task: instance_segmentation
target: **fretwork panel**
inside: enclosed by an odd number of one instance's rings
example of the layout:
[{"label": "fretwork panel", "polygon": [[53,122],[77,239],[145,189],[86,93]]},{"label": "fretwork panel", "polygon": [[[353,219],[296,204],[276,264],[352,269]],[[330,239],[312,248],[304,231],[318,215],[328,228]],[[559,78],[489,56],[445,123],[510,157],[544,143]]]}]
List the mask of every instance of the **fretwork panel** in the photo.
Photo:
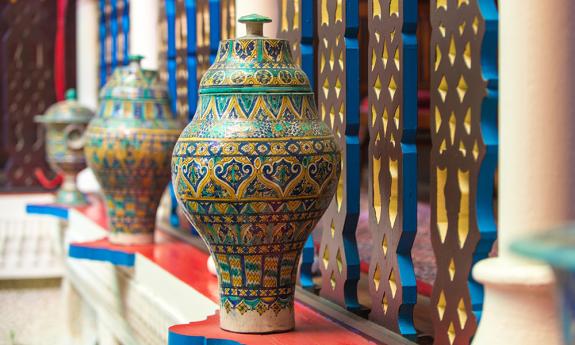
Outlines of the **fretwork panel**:
[{"label": "fretwork panel", "polygon": [[55,3],[43,1],[0,2],[0,76],[0,191],[23,189],[39,189],[40,185],[34,175],[36,168],[48,171],[48,167],[45,161],[44,130],[34,122],[34,116],[44,113],[48,107],[56,101],[54,85],[54,55],[57,7]]},{"label": "fretwork panel", "polygon": [[359,202],[360,158],[358,133],[359,121],[359,72],[358,21],[359,17],[357,0],[319,0],[318,5],[318,78],[317,83],[318,105],[321,118],[332,128],[342,152],[342,168],[336,194],[322,221],[323,229],[320,250],[320,266],[322,274],[322,281],[320,295],[333,301],[348,309],[358,309],[357,290],[360,268],[355,234],[359,212]]},{"label": "fretwork panel", "polygon": [[[431,298],[432,309],[431,313],[435,334],[435,344],[468,344],[474,334],[482,307],[483,293],[481,286],[472,279],[471,272],[474,263],[488,255],[495,237],[496,229],[493,217],[493,184],[497,147],[496,128],[497,76],[496,72],[497,22],[494,0],[431,0],[431,23],[432,27],[431,44],[431,133],[432,141],[431,164],[431,239],[437,265],[437,274]],[[486,22],[486,16],[491,18]]]},{"label": "fretwork panel", "polygon": [[279,32],[278,36],[289,41],[291,46],[294,60],[299,64],[301,63],[301,47],[300,49],[302,35],[301,28],[301,0],[281,0],[280,15]]},{"label": "fretwork panel", "polygon": [[128,63],[129,35],[129,0],[100,0],[99,4],[100,12],[99,34],[100,44],[100,86],[104,85],[108,76],[112,73],[116,66]]},{"label": "fretwork panel", "polygon": [[417,155],[415,141],[415,134],[417,127],[417,43],[415,35],[417,15],[417,0],[370,0],[368,20],[369,30],[369,61],[368,65],[369,99],[369,169],[369,189],[370,193],[369,222],[373,241],[368,283],[372,300],[370,319],[406,336],[414,337],[416,333],[413,323],[413,310],[417,297],[416,284],[411,255],[412,244],[417,230]]}]

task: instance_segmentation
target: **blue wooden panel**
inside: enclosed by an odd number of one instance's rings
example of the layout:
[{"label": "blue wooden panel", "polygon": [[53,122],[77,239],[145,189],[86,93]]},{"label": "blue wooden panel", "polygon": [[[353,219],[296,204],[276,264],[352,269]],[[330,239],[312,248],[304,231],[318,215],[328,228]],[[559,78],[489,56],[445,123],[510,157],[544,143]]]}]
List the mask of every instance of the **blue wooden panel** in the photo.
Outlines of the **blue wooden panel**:
[{"label": "blue wooden panel", "polygon": [[111,72],[115,69],[118,64],[118,51],[117,53],[118,47],[118,25],[117,2],[118,0],[109,0],[111,8],[111,15],[109,19],[110,23],[110,33],[112,42],[111,53]]},{"label": "blue wooden panel", "polygon": [[198,88],[197,80],[198,76],[197,69],[198,64],[197,53],[197,0],[185,0],[186,15],[187,21],[187,61],[188,77],[187,84],[189,113],[188,117],[190,121],[193,117],[197,104],[198,94],[197,96]]},{"label": "blue wooden panel", "polygon": [[356,232],[360,209],[360,182],[361,176],[360,167],[359,116],[360,104],[359,69],[360,65],[358,37],[359,29],[359,5],[358,1],[347,0],[345,4],[345,33],[344,37],[345,43],[345,71],[346,75],[345,106],[346,172],[346,215],[342,233],[344,250],[347,263],[347,282],[344,290],[346,306],[351,309],[360,308],[357,299],[357,283],[360,277],[360,262],[355,233]]},{"label": "blue wooden panel", "polygon": [[100,11],[99,20],[99,29],[100,61],[99,67],[100,71],[100,87],[104,86],[107,77],[106,68],[106,37],[107,33],[106,22],[105,14],[106,0],[99,0],[99,13]]},{"label": "blue wooden panel", "polygon": [[200,336],[191,336],[180,334],[170,331],[168,339],[168,345],[243,345],[240,343],[232,340],[222,339],[216,339],[208,338]]},{"label": "blue wooden panel", "polygon": [[177,85],[176,72],[177,68],[176,63],[176,57],[177,55],[175,39],[176,31],[175,27],[176,25],[176,0],[166,0],[165,4],[167,21],[167,31],[168,35],[167,44],[167,59],[168,81],[168,91],[170,96],[171,108],[172,112],[176,113],[177,93]]},{"label": "blue wooden panel", "polygon": [[114,265],[130,267],[134,267],[135,258],[135,254],[133,253],[107,248],[105,246],[99,247],[95,247],[86,245],[82,245],[82,243],[73,243],[69,245],[68,256],[72,258],[106,262],[108,262]]},{"label": "blue wooden panel", "polygon": [[[311,85],[315,88],[315,73],[314,69],[316,56],[313,44],[314,35],[316,34],[314,15],[314,8],[315,4],[313,0],[301,0],[301,17],[301,67],[308,77]],[[304,246],[302,254],[302,260],[300,270],[300,285],[306,288],[310,288],[314,286],[312,273],[312,269],[315,253],[314,242],[311,233]]]},{"label": "blue wooden panel", "polygon": [[129,36],[130,28],[129,13],[130,9],[129,0],[123,0],[123,12],[121,22],[122,33],[124,36],[123,43],[123,47],[121,47],[123,51],[123,59],[122,64],[126,65],[129,61]]},{"label": "blue wooden panel", "polygon": [[50,215],[63,220],[68,220],[69,214],[68,208],[62,206],[47,204],[27,204],[26,207],[26,214],[46,215]]},{"label": "blue wooden panel", "polygon": [[[480,238],[473,256],[473,264],[489,255],[497,234],[497,226],[495,220],[493,203],[494,181],[498,158],[498,129],[497,125],[498,105],[498,12],[494,1],[486,0],[479,0],[478,5],[485,24],[485,31],[481,48],[481,66],[482,76],[486,83],[486,94],[481,106],[481,118],[480,122],[482,139],[485,146],[485,154],[479,172],[476,209],[477,215],[478,229],[480,233]],[[472,307],[479,322],[483,305],[483,286],[474,280],[470,274],[469,281],[469,288]]]},{"label": "blue wooden panel", "polygon": [[209,0],[210,24],[210,65],[214,62],[217,55],[217,51],[219,46],[219,42],[221,38],[221,0]]}]

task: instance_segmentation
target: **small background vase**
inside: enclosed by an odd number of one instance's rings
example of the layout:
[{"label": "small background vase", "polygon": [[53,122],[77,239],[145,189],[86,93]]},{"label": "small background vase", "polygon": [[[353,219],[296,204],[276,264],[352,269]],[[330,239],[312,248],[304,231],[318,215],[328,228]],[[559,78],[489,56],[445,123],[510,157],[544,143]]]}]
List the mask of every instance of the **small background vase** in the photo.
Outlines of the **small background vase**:
[{"label": "small background vase", "polygon": [[100,93],[100,103],[97,115],[91,122],[87,131],[86,157],[89,165],[101,186],[105,201],[109,220],[110,232],[109,241],[118,244],[143,244],[153,242],[156,219],[156,212],[162,195],[169,181],[171,152],[184,124],[173,115],[170,109],[167,90],[159,84],[156,72],[142,69],[140,65],[141,56],[131,56],[129,65],[117,68]]},{"label": "small background vase", "polygon": [[286,331],[294,328],[294,291],[299,259],[303,245],[329,204],[335,192],[340,168],[340,153],[330,129],[319,119],[313,95],[307,76],[293,61],[287,40],[269,39],[261,36],[263,24],[271,19],[251,14],[239,20],[247,24],[247,36],[221,42],[216,60],[201,80],[198,106],[193,120],[184,130],[174,150],[172,162],[172,179],[179,203],[208,246],[216,264],[220,288],[220,324],[223,329],[243,333],[264,333]]},{"label": "small background vase", "polygon": [[76,101],[76,92],[73,88],[66,92],[66,100],[57,103],[48,108],[45,114],[34,117],[36,122],[44,124],[46,128],[46,148],[47,160],[52,169],[63,176],[63,182],[56,194],[56,202],[63,205],[74,206],[79,206],[87,203],[86,198],[76,187],[76,175],[86,167],[86,162],[84,154],[84,133],[89,122],[93,116],[93,112]]}]

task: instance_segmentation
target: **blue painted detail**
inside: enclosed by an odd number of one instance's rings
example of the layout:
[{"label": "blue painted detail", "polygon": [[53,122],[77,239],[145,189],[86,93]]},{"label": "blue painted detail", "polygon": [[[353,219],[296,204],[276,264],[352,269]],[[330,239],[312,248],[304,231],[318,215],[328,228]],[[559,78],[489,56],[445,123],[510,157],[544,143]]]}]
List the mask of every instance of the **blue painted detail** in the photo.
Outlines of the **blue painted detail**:
[{"label": "blue painted detail", "polygon": [[[315,58],[315,52],[313,44],[313,40],[316,33],[316,28],[314,18],[314,11],[315,1],[311,0],[301,0],[301,21],[302,25],[301,30],[301,62],[303,71],[307,74],[311,86],[315,89],[315,76],[314,72]],[[312,267],[314,259],[315,249],[311,233],[304,246],[302,254],[302,259],[300,269],[300,285],[306,288],[310,288],[314,286],[312,272]]]},{"label": "blue painted detail", "polygon": [[[473,254],[473,264],[487,257],[497,236],[497,228],[493,211],[493,196],[495,171],[497,167],[498,155],[498,130],[497,126],[498,108],[498,25],[498,11],[494,2],[487,0],[479,0],[478,5],[485,23],[485,30],[481,50],[481,67],[483,79],[487,82],[487,93],[482,102],[480,123],[482,138],[486,148],[485,155],[481,163],[478,179],[478,185],[476,199],[476,217],[480,235],[480,239]],[[472,309],[479,323],[483,304],[483,286],[474,280],[470,272],[468,280]]]},{"label": "blue painted detail", "polygon": [[200,336],[191,336],[179,334],[171,331],[170,330],[168,340],[168,345],[241,345],[243,344],[232,340],[207,338]]},{"label": "blue painted detail", "polygon": [[123,59],[122,64],[126,66],[129,62],[128,58],[129,56],[129,36],[130,28],[129,13],[130,7],[129,0],[123,0],[123,12],[121,22],[122,31],[123,35]]},{"label": "blue painted detail", "polygon": [[26,207],[26,214],[46,215],[50,215],[63,220],[68,220],[69,214],[68,208],[61,206],[51,205],[47,204],[41,205],[43,204],[27,204]]},{"label": "blue painted detail", "polygon": [[172,112],[176,114],[177,85],[176,72],[177,71],[176,58],[177,54],[175,40],[175,31],[176,22],[175,18],[176,14],[176,5],[175,0],[165,0],[165,4],[167,23],[167,32],[168,36],[167,45],[167,59],[168,81],[168,90],[170,98]]},{"label": "blue painted detail", "polygon": [[418,104],[418,47],[416,33],[418,17],[418,0],[404,0],[403,5],[402,42],[403,46],[402,65],[403,82],[401,156],[401,170],[402,182],[401,186],[403,218],[402,234],[396,251],[399,277],[402,288],[402,303],[398,312],[398,327],[401,334],[415,340],[416,332],[413,321],[413,309],[417,301],[417,292],[416,279],[411,254],[412,247],[417,231],[417,153],[416,140]]},{"label": "blue painted detail", "polygon": [[170,193],[170,225],[175,228],[179,228],[180,227],[180,223],[179,218],[177,215],[177,211],[178,205],[172,181],[170,181],[168,186]]},{"label": "blue painted detail", "polygon": [[109,0],[111,7],[110,26],[111,50],[111,71],[114,70],[118,63],[117,56],[118,58],[117,47],[118,25],[117,2],[119,0]]},{"label": "blue painted detail", "polygon": [[185,0],[185,6],[187,22],[187,63],[188,77],[187,84],[189,113],[188,118],[191,122],[197,106],[198,90],[197,56],[197,5],[196,0]]},{"label": "blue painted detail", "polygon": [[209,0],[210,26],[210,64],[213,64],[217,55],[219,44],[221,37],[221,0]]},{"label": "blue painted detail", "polygon": [[105,6],[106,0],[99,0],[99,10],[100,14],[99,23],[99,32],[100,54],[100,87],[104,86],[106,79],[107,75],[106,70],[106,63],[105,59],[106,55],[106,32],[107,30],[106,25],[105,10]]},{"label": "blue painted detail", "polygon": [[80,243],[76,244],[70,244],[69,247],[68,256],[72,258],[108,262],[114,265],[132,267],[134,266],[135,254],[107,248],[98,248],[85,246]]},{"label": "blue painted detail", "polygon": [[358,0],[348,0],[345,4],[345,22],[346,28],[344,38],[346,50],[345,61],[346,85],[345,84],[346,124],[345,136],[346,144],[346,181],[346,200],[347,210],[342,233],[344,250],[347,266],[347,278],[344,284],[344,299],[345,307],[349,309],[360,309],[357,297],[357,284],[360,278],[360,262],[356,238],[356,232],[360,209],[360,156],[359,127],[360,94],[359,69],[360,65],[359,56],[358,34],[359,28],[359,5]]}]

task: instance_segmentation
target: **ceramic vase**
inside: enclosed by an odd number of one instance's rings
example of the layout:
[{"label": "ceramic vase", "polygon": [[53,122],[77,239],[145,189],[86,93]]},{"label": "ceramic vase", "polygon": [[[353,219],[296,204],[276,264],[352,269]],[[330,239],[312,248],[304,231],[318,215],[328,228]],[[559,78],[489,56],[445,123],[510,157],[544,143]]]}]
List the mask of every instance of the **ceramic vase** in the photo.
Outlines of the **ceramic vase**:
[{"label": "ceramic vase", "polygon": [[64,181],[56,194],[56,203],[69,206],[80,206],[87,203],[85,196],[76,188],[76,175],[86,167],[86,162],[84,154],[84,133],[89,122],[93,116],[93,112],[76,101],[76,93],[74,89],[66,91],[66,100],[57,103],[48,108],[45,114],[34,117],[36,122],[44,124],[46,128],[46,154],[48,163],[53,170],[62,175]]},{"label": "ceramic vase", "polygon": [[93,171],[102,189],[106,205],[109,223],[109,241],[116,244],[143,244],[153,242],[156,219],[156,212],[162,195],[170,179],[170,159],[172,150],[183,126],[170,110],[167,90],[159,84],[156,72],[142,69],[140,65],[141,56],[131,56],[129,65],[116,68],[108,81],[100,92],[100,102],[96,117],[91,121],[87,131],[86,156],[88,164]]},{"label": "ceramic vase", "polygon": [[172,161],[172,179],[178,200],[187,216],[203,238],[216,262],[220,291],[220,325],[225,330],[243,333],[263,333],[287,331],[294,328],[294,291],[299,259],[305,241],[328,206],[335,192],[340,168],[340,153],[330,129],[319,119],[312,90],[304,72],[294,64],[288,41],[262,37],[262,25],[271,19],[255,15],[240,18],[247,26],[247,36],[221,42],[215,62],[204,75],[200,83],[198,106],[193,120],[183,131],[174,149]]}]

